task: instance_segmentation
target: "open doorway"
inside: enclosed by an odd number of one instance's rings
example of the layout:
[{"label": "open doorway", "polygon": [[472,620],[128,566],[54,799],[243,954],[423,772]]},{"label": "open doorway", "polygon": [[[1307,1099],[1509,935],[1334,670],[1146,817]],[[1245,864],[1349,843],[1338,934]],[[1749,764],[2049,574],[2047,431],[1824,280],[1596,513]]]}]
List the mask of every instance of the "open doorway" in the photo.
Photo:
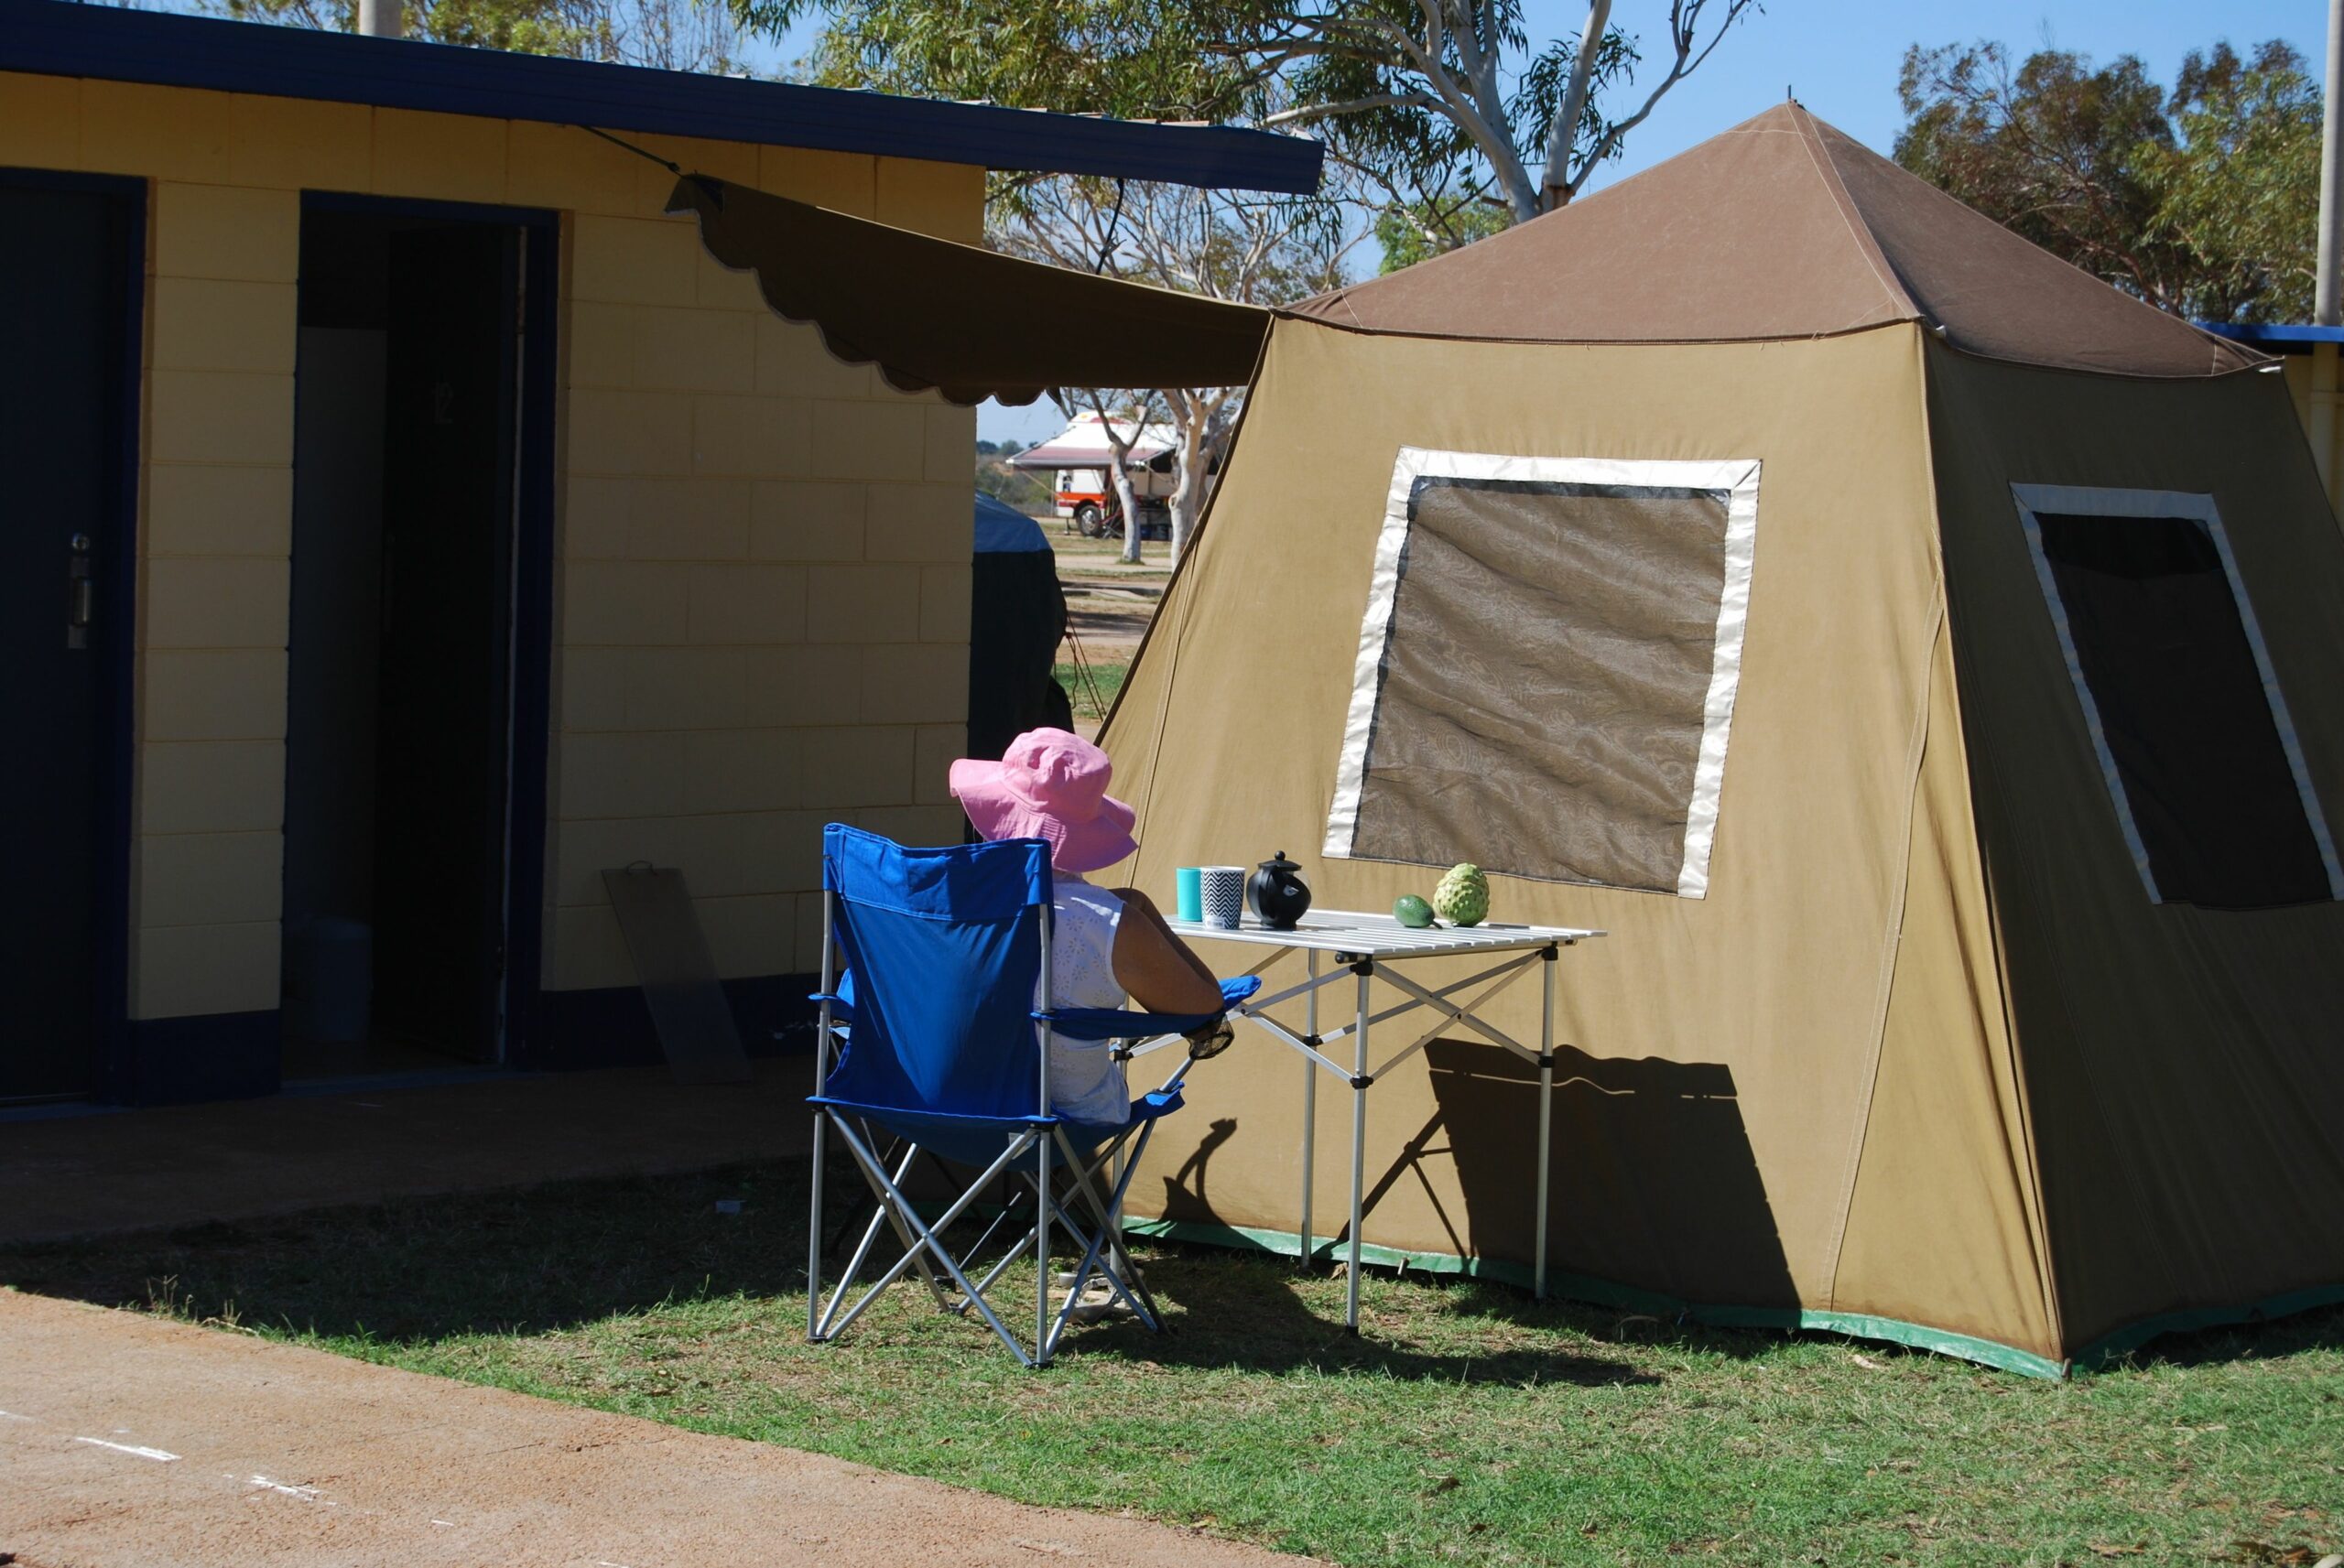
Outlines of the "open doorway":
[{"label": "open doorway", "polygon": [[498,1064],[506,1058],[507,972],[516,823],[515,732],[516,590],[534,567],[518,546],[533,444],[525,439],[523,278],[544,232],[526,224],[342,200],[305,207],[301,238],[284,879],[285,1078],[288,1081]]}]

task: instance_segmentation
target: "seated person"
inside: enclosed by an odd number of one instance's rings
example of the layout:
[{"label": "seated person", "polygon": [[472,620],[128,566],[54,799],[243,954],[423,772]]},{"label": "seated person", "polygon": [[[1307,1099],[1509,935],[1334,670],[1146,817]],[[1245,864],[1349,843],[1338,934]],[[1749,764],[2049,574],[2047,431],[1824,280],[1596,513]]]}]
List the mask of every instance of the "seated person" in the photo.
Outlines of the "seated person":
[{"label": "seated person", "polygon": [[[1066,730],[1043,727],[1015,737],[999,762],[964,758],[952,763],[949,785],[979,834],[987,840],[1038,837],[1051,845],[1053,901],[1049,1006],[1114,1010],[1131,1000],[1148,1012],[1187,1015],[1219,1014],[1223,1006],[1218,980],[1199,957],[1170,930],[1150,899],[1135,889],[1108,890],[1084,879],[1134,854],[1133,807],[1107,795],[1112,763],[1098,747]],[[1113,1059],[1108,1043],[1054,1039],[1050,1068],[1052,1109],[1071,1120],[1118,1126],[1127,1121],[1131,1101],[1122,1064]]]}]

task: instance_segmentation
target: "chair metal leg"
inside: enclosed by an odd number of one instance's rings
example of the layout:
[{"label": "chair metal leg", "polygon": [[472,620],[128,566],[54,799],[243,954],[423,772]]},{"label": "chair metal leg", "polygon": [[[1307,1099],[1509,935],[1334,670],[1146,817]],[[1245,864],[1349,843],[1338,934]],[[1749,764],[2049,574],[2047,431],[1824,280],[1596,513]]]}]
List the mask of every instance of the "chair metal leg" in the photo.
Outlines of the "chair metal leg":
[{"label": "chair metal leg", "polygon": [[1099,1226],[1099,1233],[1091,1250],[1106,1252],[1105,1273],[1112,1289],[1134,1307],[1151,1332],[1162,1332],[1161,1313],[1109,1217],[1118,1210],[1124,1188],[1142,1154],[1149,1128],[1144,1128],[1112,1195],[1102,1198],[1081,1162],[1067,1148],[1066,1156],[1078,1193]]},{"label": "chair metal leg", "polygon": [[1032,1365],[1037,1367],[1048,1364],[1050,1342],[1050,1272],[1049,1264],[1052,1209],[1049,1195],[1050,1166],[1050,1139],[1045,1138],[1036,1142],[1036,1357]]},{"label": "chair metal leg", "polygon": [[[882,1224],[891,1222],[908,1252],[917,1252],[917,1245],[906,1227],[892,1214],[884,1195],[874,1195],[878,1201],[859,1244],[841,1275],[839,1286],[818,1330],[808,1336],[819,1341],[832,1336],[831,1321],[867,1258]],[[898,1187],[919,1152],[918,1145],[906,1148],[891,1181]],[[923,1258],[917,1264],[929,1289],[941,1307],[950,1305]]]},{"label": "chair metal leg", "polygon": [[807,1339],[818,1343],[822,1339],[819,1324],[821,1290],[820,1269],[821,1265],[827,1114],[818,1109],[814,1117],[811,1163],[811,1187],[807,1269],[808,1303]]},{"label": "chair metal leg", "polygon": [[[901,1193],[886,1184],[885,1170],[851,1128],[840,1122],[837,1130],[870,1182],[886,1187],[890,1200],[908,1226],[917,1233],[920,1245],[936,1258],[964,1294],[969,1295],[986,1322],[1025,1366],[1033,1366],[1035,1360],[980,1293],[973,1290],[963,1271],[938,1238],[978,1196],[983,1186],[1013,1163],[1026,1149],[1038,1143],[1038,1134],[1023,1133],[1008,1141],[1004,1152],[977,1181],[954,1202],[932,1227],[923,1222]],[[833,1333],[841,1332],[890,1284],[909,1269],[918,1250],[915,1249],[897,1260],[840,1320]]]}]

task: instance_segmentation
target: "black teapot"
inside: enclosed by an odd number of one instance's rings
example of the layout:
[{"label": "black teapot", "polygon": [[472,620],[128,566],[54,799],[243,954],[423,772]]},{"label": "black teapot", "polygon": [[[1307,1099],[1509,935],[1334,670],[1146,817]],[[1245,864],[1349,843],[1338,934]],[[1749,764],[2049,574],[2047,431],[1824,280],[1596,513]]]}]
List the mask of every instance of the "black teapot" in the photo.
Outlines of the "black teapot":
[{"label": "black teapot", "polygon": [[1261,862],[1257,871],[1247,882],[1246,905],[1271,929],[1292,929],[1311,906],[1311,892],[1299,876],[1299,865],[1286,859],[1281,849],[1274,859]]}]

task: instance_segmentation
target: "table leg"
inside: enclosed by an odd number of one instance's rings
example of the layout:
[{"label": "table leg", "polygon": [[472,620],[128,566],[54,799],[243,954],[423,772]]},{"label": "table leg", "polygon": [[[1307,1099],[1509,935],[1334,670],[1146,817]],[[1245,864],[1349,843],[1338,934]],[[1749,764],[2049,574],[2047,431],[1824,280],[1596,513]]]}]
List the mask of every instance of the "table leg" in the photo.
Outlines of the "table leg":
[{"label": "table leg", "polygon": [[[1301,1188],[1299,1213],[1299,1263],[1307,1269],[1313,1257],[1313,1195],[1315,1155],[1315,1097],[1318,1063],[1308,1056],[1301,1058],[1305,1075],[1300,1157]],[[1318,1024],[1318,999],[1317,985],[1319,957],[1317,948],[1306,949],[1307,973],[1312,986],[1306,995],[1306,1037],[1315,1050],[1319,1045]]]},{"label": "table leg", "polygon": [[1364,961],[1354,969],[1358,977],[1351,1177],[1350,1233],[1345,1317],[1349,1333],[1358,1334],[1360,1274],[1362,1265],[1363,1171],[1370,1016],[1372,964]]},{"label": "table leg", "polygon": [[1544,971],[1537,1143],[1534,1298],[1544,1300],[1546,1273],[1551,1146],[1552,1094],[1554,1084],[1554,1031],[1557,949],[1550,946],[1540,955]]}]

